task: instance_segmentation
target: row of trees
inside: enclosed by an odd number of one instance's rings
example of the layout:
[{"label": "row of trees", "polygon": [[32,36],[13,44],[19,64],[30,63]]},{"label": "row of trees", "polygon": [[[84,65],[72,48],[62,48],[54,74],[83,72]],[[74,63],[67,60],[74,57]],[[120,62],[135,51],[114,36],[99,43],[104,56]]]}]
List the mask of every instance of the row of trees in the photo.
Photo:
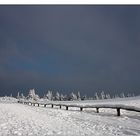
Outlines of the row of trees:
[{"label": "row of trees", "polygon": [[[47,91],[49,92],[45,95],[44,96],[43,98],[45,99],[52,100],[56,100],[60,101],[65,100],[81,100],[81,96],[79,91],[77,94],[75,94],[73,92],[69,95],[65,95],[61,94],[58,92],[55,93],[57,94],[53,94],[52,91]],[[83,96],[82,99],[84,98]]]},{"label": "row of trees", "polygon": [[20,96],[20,93],[18,91],[17,98],[18,99],[25,99],[38,101],[36,100],[40,99],[39,95],[35,93],[35,91],[36,90],[33,89],[29,90],[29,92],[26,98],[23,94],[22,92]]},{"label": "row of trees", "polygon": [[[45,95],[44,93],[43,99],[51,100],[56,101],[63,101],[78,100],[92,100],[107,99],[118,98],[133,97],[135,96],[133,92],[133,94],[128,93],[128,94],[123,93],[123,92],[120,94],[111,95],[108,93],[106,93],[103,91],[99,93],[96,92],[92,97],[86,97],[86,94],[85,96],[81,96],[80,92],[77,92],[76,94],[72,92],[71,94],[67,95],[60,94],[59,92],[53,93],[52,91],[48,91]],[[21,93],[21,96],[19,92],[18,91],[17,99],[23,99],[34,100],[36,101],[40,99],[39,95],[35,93],[35,89],[31,89],[26,97]]]},{"label": "row of trees", "polygon": [[[53,100],[57,101],[72,100],[81,100],[82,99],[83,100],[84,99],[84,95],[81,99],[81,96],[79,91],[77,94],[75,94],[73,92],[69,95],[65,95],[61,94],[58,92],[55,93],[55,95],[52,91],[48,91],[47,94],[44,94],[43,99]],[[35,101],[39,99],[40,99],[39,95],[35,93],[35,90],[33,89],[31,89],[26,97],[22,94],[24,93],[21,93],[21,96],[19,92],[18,91],[17,98],[18,99],[22,99],[35,100]]]},{"label": "row of trees", "polygon": [[96,92],[93,97],[89,98],[92,99],[98,100],[101,99],[106,99],[119,98],[133,97],[135,96],[134,93],[127,93],[127,94],[123,92],[119,94],[112,95],[108,93],[106,93],[103,91],[99,93]]}]

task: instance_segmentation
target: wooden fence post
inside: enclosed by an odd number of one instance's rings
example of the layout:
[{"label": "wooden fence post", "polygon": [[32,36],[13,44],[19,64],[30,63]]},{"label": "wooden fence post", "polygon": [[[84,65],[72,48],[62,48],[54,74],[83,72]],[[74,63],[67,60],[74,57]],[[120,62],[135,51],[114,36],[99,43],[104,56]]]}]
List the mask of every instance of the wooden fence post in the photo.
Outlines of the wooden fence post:
[{"label": "wooden fence post", "polygon": [[80,111],[84,110],[82,109],[84,108],[80,107]]},{"label": "wooden fence post", "polygon": [[66,106],[66,110],[68,110],[68,106]]},{"label": "wooden fence post", "polygon": [[96,108],[97,113],[99,113],[99,108]]},{"label": "wooden fence post", "polygon": [[39,103],[38,106],[39,108]]},{"label": "wooden fence post", "polygon": [[120,108],[117,108],[117,116],[120,116]]},{"label": "wooden fence post", "polygon": [[52,103],[52,109],[54,105]]},{"label": "wooden fence post", "polygon": [[60,108],[61,110],[61,106],[60,104]]},{"label": "wooden fence post", "polygon": [[46,104],[44,104],[44,107],[46,107]]}]

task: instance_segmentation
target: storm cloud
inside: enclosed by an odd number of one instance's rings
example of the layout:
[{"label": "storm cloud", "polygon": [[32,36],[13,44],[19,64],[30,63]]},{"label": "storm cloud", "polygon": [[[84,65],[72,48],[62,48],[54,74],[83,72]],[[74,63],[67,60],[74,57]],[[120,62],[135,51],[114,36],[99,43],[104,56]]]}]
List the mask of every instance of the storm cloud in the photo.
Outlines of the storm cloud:
[{"label": "storm cloud", "polygon": [[64,93],[69,93],[72,91],[81,91],[81,93],[91,95],[96,91],[104,90],[111,93],[120,92],[134,92],[139,95],[140,91],[140,85],[139,87],[140,80],[139,76],[140,68],[140,10],[140,6],[118,6],[78,5],[44,5],[32,6],[26,5],[8,6],[1,5],[0,8],[0,93],[1,95],[13,93],[15,96],[17,91],[26,92],[31,88],[36,88],[38,92],[41,96],[46,91],[50,89],[55,91],[57,90]]}]

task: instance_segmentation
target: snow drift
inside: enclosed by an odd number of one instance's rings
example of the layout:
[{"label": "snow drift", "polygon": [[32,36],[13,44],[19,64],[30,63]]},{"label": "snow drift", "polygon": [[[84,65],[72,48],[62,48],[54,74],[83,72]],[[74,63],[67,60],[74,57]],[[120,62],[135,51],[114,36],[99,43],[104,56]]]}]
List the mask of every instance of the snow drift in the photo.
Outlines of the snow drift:
[{"label": "snow drift", "polygon": [[[138,125],[140,122],[140,113],[136,112],[132,112],[123,110],[121,116],[119,117],[116,116],[116,111],[109,109],[102,109],[98,115],[94,109],[90,109],[88,108],[81,112],[77,108],[66,111],[65,108],[59,109],[59,107],[51,108],[52,107],[43,108],[45,107],[30,106],[16,103],[17,99],[6,97],[4,98],[0,98],[0,136],[6,135],[4,136],[13,135],[41,135],[39,136],[48,135],[67,135],[65,136],[72,135],[80,135],[78,136],[87,135],[92,135],[90,136],[97,135],[140,135],[140,126]],[[136,107],[140,107],[140,98],[126,98],[128,99],[115,100],[87,101],[63,102],[63,103],[83,105],[107,104],[119,104],[135,106]]]}]

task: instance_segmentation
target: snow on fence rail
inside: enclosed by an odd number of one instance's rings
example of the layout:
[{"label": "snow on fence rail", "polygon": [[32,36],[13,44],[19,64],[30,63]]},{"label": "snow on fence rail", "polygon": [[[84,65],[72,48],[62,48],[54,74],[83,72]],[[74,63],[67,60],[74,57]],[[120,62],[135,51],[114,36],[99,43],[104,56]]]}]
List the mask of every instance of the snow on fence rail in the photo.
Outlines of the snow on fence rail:
[{"label": "snow on fence rail", "polygon": [[120,116],[121,115],[120,111],[121,109],[124,110],[139,112],[140,112],[140,108],[132,106],[130,106],[119,104],[114,105],[108,104],[92,105],[77,105],[71,104],[73,105],[67,104],[65,104],[61,103],[63,104],[53,103],[41,103],[37,102],[23,101],[18,101],[18,103],[21,103],[35,106],[36,105],[38,106],[43,105],[45,108],[47,105],[51,105],[52,109],[54,106],[59,106],[61,110],[62,105],[63,106],[67,107],[66,108],[67,111],[69,107],[75,107],[80,108],[80,112],[81,111],[85,108],[96,108],[96,112],[99,113],[99,109],[101,108],[105,108],[116,109],[117,113],[117,116]]}]

